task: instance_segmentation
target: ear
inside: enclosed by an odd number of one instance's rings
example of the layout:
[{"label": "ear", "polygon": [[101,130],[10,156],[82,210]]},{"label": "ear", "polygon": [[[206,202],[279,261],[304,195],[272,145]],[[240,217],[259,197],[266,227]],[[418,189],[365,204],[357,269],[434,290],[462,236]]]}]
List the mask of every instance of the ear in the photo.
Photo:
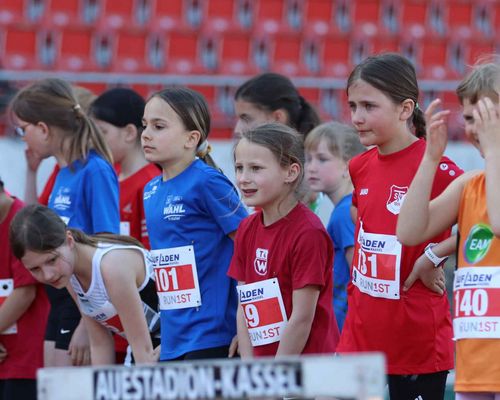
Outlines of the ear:
[{"label": "ear", "polygon": [[50,139],[51,135],[51,131],[48,125],[44,122],[39,121],[35,126],[39,129],[39,131],[42,135],[43,139],[46,141]]},{"label": "ear", "polygon": [[414,101],[410,99],[406,99],[400,104],[401,110],[400,119],[406,121],[411,118],[412,115],[414,111],[415,105]]},{"label": "ear", "polygon": [[75,240],[71,231],[69,230],[70,229],[66,230],[66,241],[69,247],[70,248],[72,249],[73,248],[75,244]]},{"label": "ear", "polygon": [[272,112],[272,116],[275,121],[286,125],[288,122],[288,114],[285,109],[280,108]]},{"label": "ear", "polygon": [[199,143],[201,138],[201,134],[198,130],[193,130],[188,132],[188,135],[186,140],[185,147],[187,149],[196,149]]},{"label": "ear", "polygon": [[301,168],[299,164],[297,163],[293,163],[288,167],[284,182],[288,184],[291,184],[296,181],[299,177],[301,172]]},{"label": "ear", "polygon": [[135,144],[138,140],[138,131],[137,127],[133,124],[128,124],[123,128],[124,134],[124,139],[126,143],[130,143]]}]

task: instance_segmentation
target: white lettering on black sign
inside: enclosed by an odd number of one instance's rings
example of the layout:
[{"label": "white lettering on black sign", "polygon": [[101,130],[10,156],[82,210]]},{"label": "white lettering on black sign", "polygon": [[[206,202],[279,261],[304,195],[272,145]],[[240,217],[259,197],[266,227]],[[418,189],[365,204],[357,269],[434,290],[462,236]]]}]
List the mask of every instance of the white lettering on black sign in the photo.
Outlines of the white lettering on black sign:
[{"label": "white lettering on black sign", "polygon": [[286,362],[277,364],[259,363],[250,364],[202,366],[193,366],[171,367],[163,365],[155,367],[140,367],[104,370],[95,370],[94,375],[94,400],[133,400],[198,399],[264,397],[300,396],[302,390],[301,383],[301,372],[300,363]]}]

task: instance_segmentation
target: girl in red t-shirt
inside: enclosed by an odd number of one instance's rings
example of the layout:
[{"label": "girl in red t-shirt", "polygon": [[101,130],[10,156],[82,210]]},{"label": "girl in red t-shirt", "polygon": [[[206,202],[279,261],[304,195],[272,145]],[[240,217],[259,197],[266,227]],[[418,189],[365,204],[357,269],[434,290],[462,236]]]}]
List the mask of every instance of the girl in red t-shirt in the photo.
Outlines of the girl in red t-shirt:
[{"label": "girl in red t-shirt", "polygon": [[339,335],[332,307],[332,276],[333,246],[328,234],[317,216],[297,200],[303,173],[304,151],[301,137],[292,129],[273,122],[243,133],[234,151],[237,184],[247,205],[261,209],[243,221],[237,231],[234,254],[228,274],[239,281],[238,291],[240,304],[237,315],[239,350],[243,358],[254,356],[278,356],[309,353],[334,353]]},{"label": "girl in red t-shirt", "polygon": [[[353,125],[357,130],[362,144],[373,148],[350,160],[349,169],[354,188],[352,214],[356,215],[355,245],[348,295],[349,309],[338,348],[338,352],[382,351],[386,356],[390,399],[443,399],[447,374],[454,364],[451,321],[447,297],[443,295],[445,288],[442,268],[417,269],[428,273],[408,288],[405,283],[411,272],[421,263],[430,262],[423,253],[429,242],[440,242],[449,236],[449,230],[442,232],[418,246],[403,246],[396,238],[397,219],[407,191],[425,151],[425,117],[417,104],[419,92],[414,66],[401,55],[388,53],[367,58],[355,68],[348,79],[347,92]],[[435,179],[432,197],[438,196],[462,171],[451,161],[443,156]]]}]

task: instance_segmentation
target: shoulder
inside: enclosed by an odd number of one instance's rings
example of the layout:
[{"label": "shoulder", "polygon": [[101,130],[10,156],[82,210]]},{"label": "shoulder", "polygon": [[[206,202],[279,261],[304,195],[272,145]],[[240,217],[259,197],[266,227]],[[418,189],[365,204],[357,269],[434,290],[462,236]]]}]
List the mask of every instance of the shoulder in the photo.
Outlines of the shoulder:
[{"label": "shoulder", "polygon": [[314,236],[323,235],[328,235],[326,229],[321,221],[317,215],[306,206],[303,204],[299,204],[291,217],[291,225],[293,226],[286,228],[291,230],[291,234],[295,234],[300,237],[312,235]]},{"label": "shoulder", "polygon": [[100,155],[93,150],[91,150],[83,166],[84,169],[91,171],[95,171],[99,170],[106,171],[114,171],[113,166],[106,160]]},{"label": "shoulder", "polygon": [[441,160],[438,168],[441,172],[446,174],[446,173],[453,177],[458,177],[458,176],[463,174],[464,171],[453,161],[449,158],[445,156],[443,156]]},{"label": "shoulder", "polygon": [[363,165],[368,161],[375,157],[376,157],[378,151],[376,147],[374,147],[352,158],[349,162],[349,168],[351,172],[355,172]]},{"label": "shoulder", "polygon": [[101,270],[106,276],[115,279],[122,279],[127,276],[135,276],[137,272],[140,272],[144,270],[144,254],[139,247],[131,247],[112,246],[112,249],[107,252],[101,259]]}]

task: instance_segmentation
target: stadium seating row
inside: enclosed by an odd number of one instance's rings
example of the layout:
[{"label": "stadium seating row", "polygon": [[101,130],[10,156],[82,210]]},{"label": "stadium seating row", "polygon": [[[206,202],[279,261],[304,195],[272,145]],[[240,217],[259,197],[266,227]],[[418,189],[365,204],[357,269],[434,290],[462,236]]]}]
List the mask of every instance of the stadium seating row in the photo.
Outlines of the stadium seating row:
[{"label": "stadium seating row", "polygon": [[48,29],[70,26],[96,26],[100,29],[150,30],[165,31],[182,28],[215,32],[249,30],[264,33],[284,33],[303,30],[319,35],[361,30],[367,35],[405,33],[414,36],[422,36],[428,34],[469,37],[478,36],[494,37],[500,30],[500,2],[496,0],[358,0],[354,1],[344,0],[116,0],[1,0],[0,5],[0,25],[17,25],[27,23]]}]

